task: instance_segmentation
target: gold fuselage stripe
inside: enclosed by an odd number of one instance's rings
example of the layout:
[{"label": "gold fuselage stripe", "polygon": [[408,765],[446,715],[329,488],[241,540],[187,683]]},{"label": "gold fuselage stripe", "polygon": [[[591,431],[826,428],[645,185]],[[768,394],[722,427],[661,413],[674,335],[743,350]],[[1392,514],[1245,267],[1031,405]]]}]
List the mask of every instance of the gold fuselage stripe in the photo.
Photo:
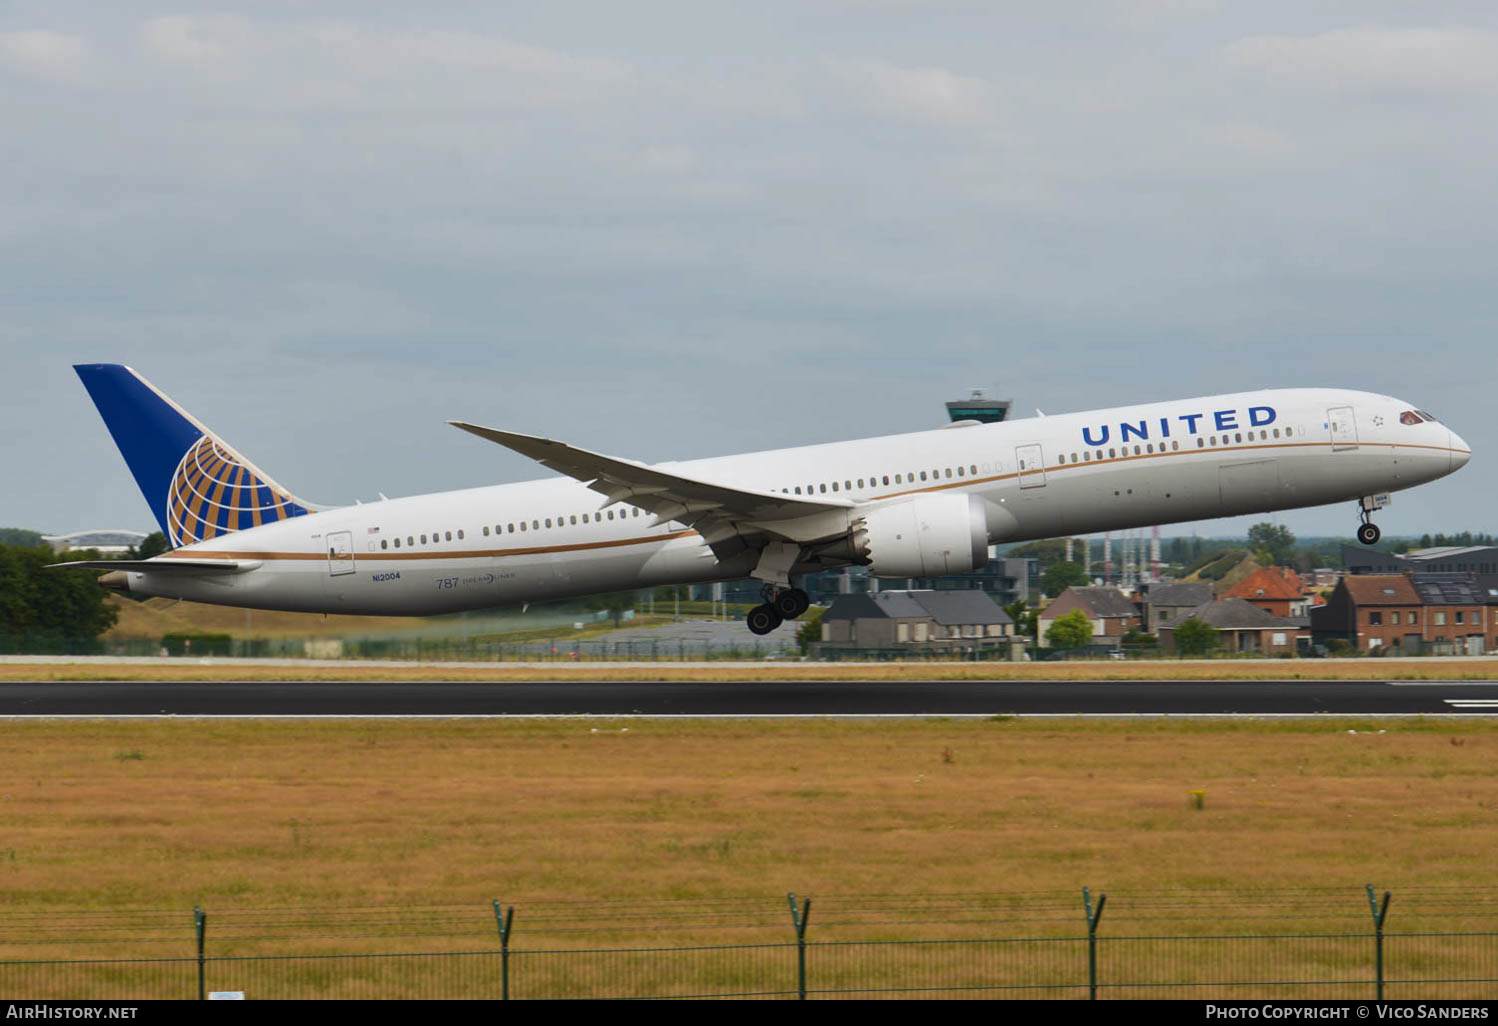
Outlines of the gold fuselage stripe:
[{"label": "gold fuselage stripe", "polygon": [[[432,552],[395,552],[384,550],[354,554],[358,560],[379,560],[402,561],[487,558],[583,551],[667,541],[697,535],[693,529],[668,534],[592,542],[505,549],[480,549]],[[1025,476],[1055,473],[1149,459],[1283,449],[1326,448],[1333,443],[1313,441],[1245,444],[1175,450],[1114,457],[1082,462],[1051,465],[1025,472]],[[294,560],[319,560],[328,558],[321,552],[201,551],[185,548],[166,553],[160,558]],[[969,477],[924,487],[875,495],[865,501],[878,501],[910,495],[964,488],[1016,479],[1022,475],[1017,472],[984,477]],[[1404,443],[1365,443],[1354,447],[1374,449],[1394,448],[1413,449],[1452,454],[1470,454],[1469,450]]]}]

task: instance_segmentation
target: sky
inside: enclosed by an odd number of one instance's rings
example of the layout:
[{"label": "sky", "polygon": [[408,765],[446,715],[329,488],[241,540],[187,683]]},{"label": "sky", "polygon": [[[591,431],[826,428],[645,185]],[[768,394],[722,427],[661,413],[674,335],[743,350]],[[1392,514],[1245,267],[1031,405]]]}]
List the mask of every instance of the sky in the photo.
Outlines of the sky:
[{"label": "sky", "polygon": [[[1498,7],[1488,3],[1081,0],[1067,4],[845,0],[443,4],[259,2],[246,8],[0,1],[0,524],[54,532],[110,527],[154,530],[154,521],[70,365],[126,362],[302,498],[332,504],[546,476],[525,459],[446,425],[459,418],[651,462],[923,429],[946,421],[942,403],[978,387],[1047,414],[1273,386],[1330,385],[1398,395],[1448,422],[1476,451],[1460,474],[1397,496],[1378,519],[1387,534],[1498,529],[1489,459],[1498,447],[1492,412],[1498,292]],[[1351,504],[1277,514],[1296,534],[1352,534],[1357,516]],[[1255,518],[1168,527],[1165,533],[1240,534]]]}]

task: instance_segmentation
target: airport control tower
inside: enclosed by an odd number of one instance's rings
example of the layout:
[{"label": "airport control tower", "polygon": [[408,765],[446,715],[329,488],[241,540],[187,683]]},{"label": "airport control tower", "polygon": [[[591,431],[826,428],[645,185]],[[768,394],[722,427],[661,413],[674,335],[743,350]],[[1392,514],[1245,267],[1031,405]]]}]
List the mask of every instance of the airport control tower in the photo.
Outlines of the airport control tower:
[{"label": "airport control tower", "polygon": [[988,397],[982,389],[974,389],[969,398],[950,401],[945,403],[951,422],[968,421],[977,421],[981,423],[993,423],[1005,421],[1013,400],[999,400]]}]

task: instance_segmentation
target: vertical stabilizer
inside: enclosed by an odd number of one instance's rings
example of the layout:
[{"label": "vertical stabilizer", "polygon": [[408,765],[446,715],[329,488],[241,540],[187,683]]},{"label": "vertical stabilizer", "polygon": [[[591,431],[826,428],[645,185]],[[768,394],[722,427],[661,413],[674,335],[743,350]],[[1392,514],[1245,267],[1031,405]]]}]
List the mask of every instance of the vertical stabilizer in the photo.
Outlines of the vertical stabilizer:
[{"label": "vertical stabilizer", "polygon": [[317,508],[293,496],[129,367],[113,364],[74,365],[170,544],[175,548],[236,531],[305,514]]}]

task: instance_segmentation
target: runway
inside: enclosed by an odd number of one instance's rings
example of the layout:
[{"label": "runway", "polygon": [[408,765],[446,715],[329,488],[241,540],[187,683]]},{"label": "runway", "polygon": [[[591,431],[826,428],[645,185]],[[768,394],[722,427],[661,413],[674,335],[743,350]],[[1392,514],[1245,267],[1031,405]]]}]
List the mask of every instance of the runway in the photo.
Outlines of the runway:
[{"label": "runway", "polygon": [[1498,683],[1490,682],[849,682],[685,683],[582,682],[516,683],[147,683],[0,683],[0,718],[107,717],[512,717],[516,716],[683,717],[1068,716],[1409,716],[1498,715]]}]

